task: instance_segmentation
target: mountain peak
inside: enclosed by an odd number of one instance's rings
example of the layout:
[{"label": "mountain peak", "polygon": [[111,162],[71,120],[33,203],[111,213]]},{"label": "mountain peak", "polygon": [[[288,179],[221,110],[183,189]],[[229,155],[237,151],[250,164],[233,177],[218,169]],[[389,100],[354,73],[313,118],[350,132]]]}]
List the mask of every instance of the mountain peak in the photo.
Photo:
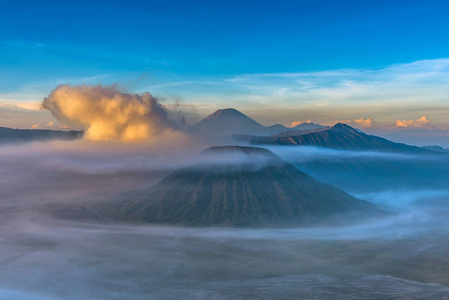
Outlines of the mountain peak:
[{"label": "mountain peak", "polygon": [[240,141],[244,141],[254,145],[284,145],[311,146],[343,150],[368,151],[375,151],[400,153],[431,153],[430,150],[393,142],[383,138],[367,134],[357,129],[342,123],[336,123],[333,127],[320,129],[311,131],[296,132],[298,131],[288,132],[266,137],[262,136],[241,136]]},{"label": "mountain peak", "polygon": [[227,108],[225,109],[221,109],[216,111],[210,115],[193,126],[192,129],[196,132],[205,135],[223,136],[241,133],[252,133],[265,127],[244,114],[235,109],[231,108]]},{"label": "mountain peak", "polygon": [[225,160],[220,152],[217,159],[223,161],[219,168],[214,162],[210,166],[196,165],[176,170],[152,187],[149,193],[131,201],[124,201],[114,216],[121,218],[152,223],[167,223],[200,226],[282,226],[296,225],[315,217],[320,220],[326,216],[348,213],[374,213],[377,209],[367,202],[359,200],[336,188],[315,180],[292,165],[282,160],[272,160],[264,164],[256,159],[269,153],[274,159],[279,157],[265,148],[231,146],[209,148],[204,152],[221,151],[235,153],[256,154],[244,165],[240,162],[235,166],[235,160]]},{"label": "mountain peak", "polygon": [[325,126],[311,122],[302,122],[302,123],[293,127],[288,130],[293,131],[298,131],[303,130],[301,131],[310,130],[321,129],[327,127]]},{"label": "mountain peak", "polygon": [[213,113],[223,112],[221,113],[235,113],[242,114],[241,112],[233,108],[222,108],[224,109],[219,109]]},{"label": "mountain peak", "polygon": [[244,114],[233,108],[227,108],[223,109],[220,109],[209,115],[206,119],[215,119],[220,117],[229,116],[233,116],[231,115],[238,116],[243,116],[247,117]]},{"label": "mountain peak", "polygon": [[346,124],[342,123],[339,123],[335,124],[332,128],[334,129],[350,131],[357,131],[357,130],[350,126]]}]

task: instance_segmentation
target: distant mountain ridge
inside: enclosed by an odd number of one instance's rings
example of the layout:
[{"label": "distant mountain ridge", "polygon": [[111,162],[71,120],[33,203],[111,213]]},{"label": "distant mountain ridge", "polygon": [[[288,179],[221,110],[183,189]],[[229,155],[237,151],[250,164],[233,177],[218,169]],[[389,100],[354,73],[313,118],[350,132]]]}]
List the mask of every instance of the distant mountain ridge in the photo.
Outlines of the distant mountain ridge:
[{"label": "distant mountain ridge", "polygon": [[310,122],[304,122],[294,127],[290,128],[284,126],[280,124],[276,124],[266,127],[250,118],[237,110],[230,108],[218,110],[196,124],[191,128],[191,132],[206,137],[231,137],[240,142],[248,143],[252,145],[286,145],[309,146],[319,147],[339,150],[391,152],[417,154],[443,154],[448,152],[432,147],[419,147],[393,142],[383,138],[366,134],[360,130],[352,127],[345,124],[339,123],[331,127],[317,124]]},{"label": "distant mountain ridge", "polygon": [[84,134],[84,131],[78,131],[74,130],[66,131],[55,130],[39,129],[16,129],[4,127],[0,127],[0,143],[7,143],[22,142],[37,141],[60,140],[73,140],[82,138]]},{"label": "distant mountain ridge", "polygon": [[432,146],[422,146],[423,149],[425,149],[438,152],[449,153],[449,148],[445,148],[440,146],[434,145]]},{"label": "distant mountain ridge", "polygon": [[254,134],[265,136],[272,135],[280,132],[287,131],[290,129],[280,124],[273,124],[275,125],[268,126],[255,132]]},{"label": "distant mountain ridge", "polygon": [[194,133],[209,136],[228,136],[236,134],[250,134],[263,136],[267,136],[283,132],[295,130],[306,130],[324,128],[324,126],[315,123],[305,122],[292,128],[288,128],[280,124],[276,124],[269,126],[264,126],[239,111],[232,108],[227,108],[218,110],[192,126],[191,131]]},{"label": "distant mountain ridge", "polygon": [[288,127],[288,131],[297,131],[314,130],[324,128],[326,128],[326,126],[325,126],[311,122],[304,122],[296,126],[289,128]]},{"label": "distant mountain ridge", "polygon": [[342,123],[338,123],[332,127],[321,128],[315,130],[286,132],[269,136],[259,136],[241,135],[235,136],[237,140],[247,142],[253,145],[283,145],[310,146],[334,149],[339,150],[368,151],[401,152],[399,153],[427,154],[432,153],[432,151],[418,147],[400,143],[396,143],[380,137],[366,134],[361,131]]},{"label": "distant mountain ridge", "polygon": [[[137,199],[132,199],[122,202],[114,213],[113,218],[125,220],[140,221],[151,223],[164,223],[194,226],[266,226],[295,224],[310,217],[322,217],[338,214],[361,213],[370,213],[378,210],[373,204],[357,199],[334,187],[317,181],[266,149],[251,147],[226,146],[210,148],[202,152],[201,156],[209,155],[223,161],[217,164],[193,166],[176,170],[153,187],[148,193]],[[233,163],[236,154],[240,156],[248,163]],[[226,161],[226,155],[233,155],[231,160]]]}]

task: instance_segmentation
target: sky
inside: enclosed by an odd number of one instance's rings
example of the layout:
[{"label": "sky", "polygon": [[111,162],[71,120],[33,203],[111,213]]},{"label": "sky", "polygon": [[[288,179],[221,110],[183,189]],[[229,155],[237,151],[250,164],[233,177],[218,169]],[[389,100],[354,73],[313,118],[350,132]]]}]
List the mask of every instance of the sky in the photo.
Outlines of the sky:
[{"label": "sky", "polygon": [[265,125],[280,123],[286,125],[299,121],[311,121],[327,124],[343,121],[371,133],[414,144],[439,144],[449,146],[449,39],[448,2],[444,1],[334,1],[330,0],[264,1],[70,1],[3,1],[0,11],[0,126],[23,128],[63,128],[49,112],[40,109],[40,103],[60,84],[80,85],[117,84],[120,89],[132,93],[150,92],[168,107],[180,107],[187,114],[189,122],[194,122],[220,108],[234,107]]}]

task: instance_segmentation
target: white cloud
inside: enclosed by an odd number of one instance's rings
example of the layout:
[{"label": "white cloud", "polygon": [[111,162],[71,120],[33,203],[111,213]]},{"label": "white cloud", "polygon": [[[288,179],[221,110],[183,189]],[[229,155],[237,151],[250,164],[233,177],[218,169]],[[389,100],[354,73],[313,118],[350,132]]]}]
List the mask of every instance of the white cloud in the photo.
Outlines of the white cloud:
[{"label": "white cloud", "polygon": [[[346,69],[330,71],[291,73],[280,73],[250,74],[237,76],[231,80],[253,94],[262,94],[266,96],[277,96],[282,89],[282,95],[288,97],[280,100],[297,103],[314,102],[318,99],[325,100],[330,103],[343,100],[360,102],[379,101],[384,102],[393,99],[399,101],[403,100],[412,101],[417,99],[422,100],[422,96],[435,99],[447,99],[445,92],[449,91],[449,59],[437,59],[435,60],[426,60],[405,64],[398,64],[378,69]],[[440,89],[435,89],[436,85]]]}]

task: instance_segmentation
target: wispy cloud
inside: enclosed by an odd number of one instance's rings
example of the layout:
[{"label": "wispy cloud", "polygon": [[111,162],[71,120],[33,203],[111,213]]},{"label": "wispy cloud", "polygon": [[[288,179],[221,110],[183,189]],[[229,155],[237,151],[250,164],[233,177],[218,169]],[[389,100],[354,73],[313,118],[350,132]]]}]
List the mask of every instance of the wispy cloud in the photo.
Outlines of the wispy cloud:
[{"label": "wispy cloud", "polygon": [[446,99],[446,93],[449,89],[448,85],[449,81],[449,59],[424,60],[406,64],[399,64],[377,69],[346,69],[330,71],[290,73],[272,73],[239,75],[227,80],[245,89],[252,94],[270,96],[280,95],[289,97],[280,100],[294,102],[295,99],[308,102],[320,100],[330,103],[343,100],[350,102],[355,101],[359,102],[376,101],[386,102],[392,99],[396,101],[406,101],[421,100],[423,95],[429,100],[437,100]]},{"label": "wispy cloud", "polygon": [[[424,114],[432,119],[434,125],[443,126],[447,121],[446,117],[449,112],[449,58],[416,61],[411,63],[397,64],[375,69],[345,69],[311,72],[243,74],[206,80],[184,81],[155,86],[158,93],[179,93],[186,102],[218,108],[224,104],[231,103],[239,109],[251,108],[255,117],[266,116],[272,122],[290,123],[296,120],[312,119],[317,122],[328,122],[332,120],[349,120],[360,127],[366,128],[376,126],[394,126],[397,120],[414,120]],[[267,109],[273,112],[268,116],[262,111]]]},{"label": "wispy cloud", "polygon": [[[310,72],[276,73],[268,73],[200,76],[196,75],[179,75],[166,72],[152,74],[133,80],[138,74],[105,74],[40,82],[23,88],[15,93],[0,95],[0,104],[14,104],[26,109],[37,109],[39,101],[61,82],[76,84],[85,83],[100,84],[122,83],[131,92],[150,92],[157,96],[161,96],[165,104],[181,102],[192,107],[199,118],[219,108],[232,106],[267,125],[276,123],[289,124],[298,120],[312,120],[318,123],[332,123],[336,120],[343,121],[362,128],[384,128],[397,129],[410,128],[405,121],[415,121],[425,114],[427,119],[432,120],[432,128],[449,128],[447,117],[449,110],[449,57],[387,66],[374,69],[345,69]],[[128,88],[127,84],[131,79],[132,83]],[[45,124],[53,120],[49,120],[40,123]],[[34,121],[29,126],[38,122]]]}]

